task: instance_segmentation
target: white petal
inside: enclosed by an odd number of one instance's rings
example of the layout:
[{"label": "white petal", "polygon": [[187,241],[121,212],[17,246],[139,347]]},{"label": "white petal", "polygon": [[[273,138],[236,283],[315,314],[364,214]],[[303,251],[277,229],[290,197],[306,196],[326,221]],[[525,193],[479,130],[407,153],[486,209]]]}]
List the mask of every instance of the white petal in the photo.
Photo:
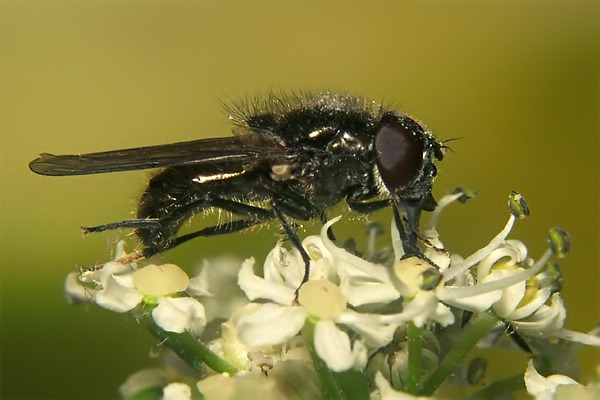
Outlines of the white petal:
[{"label": "white petal", "polygon": [[438,288],[436,291],[439,297],[443,302],[452,306],[478,313],[482,312],[488,309],[502,297],[503,292],[501,289],[497,289],[474,295],[469,295],[485,284],[502,279],[504,276],[504,271],[494,270],[491,274],[487,275],[481,283],[471,286],[447,286]]},{"label": "white petal", "polygon": [[115,261],[107,262],[101,269],[91,272],[90,270],[90,275],[96,275],[99,279],[99,281],[102,287],[106,287],[109,280],[113,280],[114,276],[125,275],[130,275],[133,270],[128,266]]},{"label": "white petal", "polygon": [[419,327],[421,327],[437,312],[438,300],[434,293],[430,291],[419,291],[411,301],[406,301],[402,312],[397,314],[378,315],[376,316],[372,315],[368,318],[372,318],[380,323],[385,324],[390,324],[406,322],[411,320]]},{"label": "white petal", "polygon": [[202,297],[200,296],[210,297],[214,295],[214,290],[211,290],[211,287],[209,279],[209,275],[210,263],[205,259],[199,274],[190,278],[187,289],[188,293],[190,293],[195,296]]},{"label": "white petal", "polygon": [[316,351],[319,356],[328,366],[333,372],[340,372],[352,368],[354,361],[354,356],[351,347],[350,339],[346,333],[339,330],[331,320],[319,320],[315,326],[314,341]]},{"label": "white petal", "polygon": [[511,321],[511,325],[520,331],[534,335],[537,337],[548,337],[563,327],[564,321],[566,317],[566,310],[559,294],[555,293],[551,298],[551,301],[541,307],[532,315],[525,319],[516,321]]},{"label": "white petal", "polygon": [[439,303],[438,302],[435,312],[431,315],[430,320],[436,322],[445,327],[454,323],[455,319],[454,315],[451,309],[443,304]]},{"label": "white petal", "polygon": [[550,288],[542,288],[536,292],[536,295],[526,304],[516,309],[505,317],[509,320],[519,320],[525,318],[530,315],[536,312],[543,305],[544,305],[552,293],[551,292]]},{"label": "white petal", "polygon": [[367,349],[365,345],[359,340],[355,340],[353,344],[352,354],[354,361],[352,368],[356,370],[362,371],[366,366],[369,358]]},{"label": "white petal", "polygon": [[262,304],[258,304],[252,303],[238,311],[234,317],[234,323],[236,326],[240,337],[245,344],[251,347],[257,347],[281,344],[295,336],[300,330],[304,324],[306,316],[302,307],[292,306],[282,306],[270,303]]},{"label": "white petal", "polygon": [[191,388],[187,385],[183,383],[175,382],[170,384],[163,388],[163,395],[162,400],[191,400]]},{"label": "white petal", "polygon": [[500,262],[505,265],[512,266],[525,260],[527,255],[527,247],[522,243],[515,240],[506,240],[502,245],[493,251],[485,258],[477,264],[476,270],[477,274],[477,279],[480,281],[489,274],[493,266]]},{"label": "white petal", "polygon": [[576,381],[569,377],[562,375],[553,375],[546,377],[544,377],[538,373],[533,364],[532,360],[530,360],[524,376],[525,385],[529,394],[535,396],[536,400],[553,400],[556,390],[559,385],[579,385]]},{"label": "white petal", "polygon": [[329,227],[339,220],[339,216],[326,223],[321,230],[321,235],[322,242],[325,248],[332,256],[335,261],[335,266],[340,279],[340,287],[351,305],[357,306],[365,304],[384,303],[397,299],[400,295],[392,283],[389,274],[389,269],[381,265],[374,264],[352,254],[336,246],[327,236],[327,231]]},{"label": "white petal", "polygon": [[217,296],[223,293],[229,293],[239,291],[239,287],[237,283],[238,274],[241,266],[241,261],[233,257],[224,256],[215,259],[207,260],[203,260],[201,269],[199,274],[191,278],[186,292],[190,292],[196,296]]},{"label": "white petal", "polygon": [[332,281],[336,279],[337,275],[334,256],[326,247],[321,237],[317,235],[312,235],[307,237],[303,240],[302,245],[305,248],[311,259],[310,280],[320,279],[330,280]]},{"label": "white petal", "polygon": [[377,320],[361,318],[363,316],[351,310],[346,310],[335,319],[336,322],[347,326],[359,334],[364,340],[366,345],[373,348],[380,348],[390,343],[399,324],[381,324],[376,321]]},{"label": "white petal", "polygon": [[124,312],[129,311],[136,307],[141,301],[143,297],[143,294],[131,287],[121,285],[122,282],[127,281],[124,279],[120,279],[120,282],[110,276],[103,289],[97,292],[96,297],[96,303],[102,307],[117,312]]},{"label": "white petal", "polygon": [[264,278],[268,281],[274,283],[278,283],[295,289],[301,285],[305,270],[305,264],[298,250],[294,248],[290,251],[282,247],[282,243],[278,242],[274,248],[268,254],[263,267]]},{"label": "white petal", "polygon": [[564,329],[560,329],[552,335],[575,343],[579,343],[590,346],[600,347],[600,337],[593,334],[588,334]]},{"label": "white petal", "polygon": [[295,289],[287,286],[281,283],[271,281],[260,277],[254,274],[253,267],[254,263],[254,259],[250,258],[243,263],[238,276],[238,284],[250,300],[261,299],[270,300],[279,304],[289,305],[293,303],[295,296]]},{"label": "white petal", "polygon": [[[387,303],[399,298],[400,294],[393,285],[389,278],[387,269],[374,264],[370,264],[373,275],[370,275],[362,270],[357,268],[353,265],[338,263],[338,271],[340,278],[340,288],[348,300],[348,303],[354,306],[358,306],[366,304],[383,303]],[[381,278],[380,272],[385,273],[385,278]]]},{"label": "white petal", "polygon": [[[504,318],[516,309],[524,297],[526,289],[526,282],[522,281],[507,288],[502,291],[502,296],[498,301],[494,303],[493,308],[497,315]],[[517,273],[520,270],[500,270],[494,271],[494,275],[499,277],[505,277]]]},{"label": "white petal", "polygon": [[432,292],[424,291],[419,291],[412,301],[408,302],[402,311],[408,315],[412,315],[411,320],[418,327],[422,327],[431,317],[437,311],[438,301],[437,297]]},{"label": "white petal", "polygon": [[174,298],[166,297],[160,299],[157,307],[152,310],[152,316],[156,323],[165,331],[180,333],[186,331],[190,332],[196,336],[201,334],[206,324],[204,309],[201,303],[195,299],[188,297]]},{"label": "white petal", "polygon": [[73,273],[69,273],[65,281],[65,292],[69,303],[74,304],[76,303],[93,301],[95,298],[96,291],[98,290],[85,287],[81,282],[79,278],[80,274],[75,272],[71,272]]}]

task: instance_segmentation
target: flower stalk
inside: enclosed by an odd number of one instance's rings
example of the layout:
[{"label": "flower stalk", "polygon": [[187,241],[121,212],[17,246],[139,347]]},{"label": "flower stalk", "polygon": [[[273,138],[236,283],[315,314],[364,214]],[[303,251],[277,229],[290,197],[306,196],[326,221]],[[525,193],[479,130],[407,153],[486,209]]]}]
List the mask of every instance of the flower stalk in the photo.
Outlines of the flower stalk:
[{"label": "flower stalk", "polygon": [[481,339],[498,323],[497,317],[490,312],[486,312],[477,316],[470,321],[460,338],[453,346],[437,368],[420,384],[416,394],[423,396],[431,396],[436,390],[453,371],[464,359],[466,355],[477,343]]},{"label": "flower stalk", "polygon": [[187,332],[181,333],[168,332],[159,327],[153,319],[149,317],[144,317],[143,321],[147,329],[158,339],[160,344],[170,349],[195,370],[201,373],[204,372],[207,367],[218,373],[225,373],[231,375],[235,375],[239,370],[226,361],[222,359],[209,349],[207,346]]},{"label": "flower stalk", "polygon": [[422,377],[422,344],[421,329],[416,326],[413,322],[409,322],[406,327],[408,352],[408,375],[404,389],[407,393],[416,394],[420,382]]}]

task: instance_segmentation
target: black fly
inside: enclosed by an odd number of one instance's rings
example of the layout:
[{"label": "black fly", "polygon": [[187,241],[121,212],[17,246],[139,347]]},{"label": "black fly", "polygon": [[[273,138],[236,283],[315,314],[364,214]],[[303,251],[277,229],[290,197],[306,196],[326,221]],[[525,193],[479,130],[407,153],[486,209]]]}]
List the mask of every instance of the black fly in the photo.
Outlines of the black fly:
[{"label": "black fly", "polygon": [[[164,168],[151,179],[139,202],[136,219],[85,228],[85,233],[132,227],[141,244],[139,249],[127,257],[127,261],[149,257],[175,247],[195,237],[219,235],[238,231],[273,220],[278,220],[292,243],[301,253],[306,266],[304,282],[308,280],[310,260],[294,230],[291,220],[325,219],[325,209],[343,200],[356,212],[367,213],[392,205],[406,255],[420,255],[417,229],[421,211],[431,209],[435,204],[431,194],[431,186],[437,171],[433,159],[442,160],[445,148],[420,122],[402,113],[386,110],[380,104],[358,97],[327,92],[314,95],[273,95],[228,109],[229,117],[235,125],[233,137],[206,139],[170,144],[77,155],[55,155],[44,153],[30,163],[31,170],[38,174],[54,176],[78,175],[155,168]],[[206,208],[218,208],[232,213],[240,218],[184,235],[176,236],[183,223]]]}]

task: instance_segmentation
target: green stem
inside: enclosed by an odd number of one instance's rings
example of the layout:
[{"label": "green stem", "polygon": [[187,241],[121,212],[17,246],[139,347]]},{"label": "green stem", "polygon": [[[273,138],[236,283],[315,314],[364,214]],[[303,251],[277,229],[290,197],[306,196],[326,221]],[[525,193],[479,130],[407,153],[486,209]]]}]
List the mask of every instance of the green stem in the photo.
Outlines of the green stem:
[{"label": "green stem", "polygon": [[422,383],[418,389],[417,394],[421,396],[431,396],[439,386],[452,372],[459,363],[463,361],[465,356],[470,349],[495,326],[498,320],[490,311],[478,315],[478,317],[471,321],[469,325],[465,328],[458,342],[454,344],[449,352],[429,377]]},{"label": "green stem", "polygon": [[187,332],[181,333],[168,332],[159,327],[151,317],[144,318],[146,326],[151,333],[160,340],[161,344],[169,348],[173,351],[193,368],[202,373],[204,364],[218,373],[225,373],[232,375],[238,372],[236,368],[215,354],[203,343],[195,338]]},{"label": "green stem", "polygon": [[317,321],[312,318],[308,318],[302,330],[302,335],[306,343],[312,358],[315,369],[319,377],[321,385],[322,398],[329,400],[340,400],[369,399],[369,394],[364,376],[359,372],[354,370],[350,370],[337,373],[330,370],[325,362],[318,356],[314,343],[314,332]]},{"label": "green stem", "polygon": [[422,376],[422,343],[421,330],[413,322],[409,322],[406,327],[408,351],[408,374],[406,384],[404,389],[407,393],[414,394],[417,392],[418,384]]}]

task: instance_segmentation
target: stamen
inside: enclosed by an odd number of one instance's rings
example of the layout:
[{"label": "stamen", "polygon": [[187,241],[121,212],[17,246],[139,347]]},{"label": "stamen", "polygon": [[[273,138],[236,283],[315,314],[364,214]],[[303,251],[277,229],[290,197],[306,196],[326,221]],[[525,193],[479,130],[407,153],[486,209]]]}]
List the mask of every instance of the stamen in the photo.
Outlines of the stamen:
[{"label": "stamen", "polygon": [[442,211],[444,209],[450,204],[455,201],[459,201],[463,203],[467,201],[475,196],[475,192],[471,190],[463,188],[456,188],[453,193],[445,195],[439,200],[438,204],[433,211],[428,222],[426,230],[430,230],[435,229]]},{"label": "stamen", "polygon": [[576,343],[580,343],[584,345],[588,345],[598,347],[600,347],[600,337],[592,335],[565,329],[561,329],[553,334],[553,336],[567,340]]},{"label": "stamen", "polygon": [[485,258],[503,242],[511,231],[517,217],[511,214],[505,226],[500,233],[496,236],[484,247],[474,253],[458,264],[452,266],[443,272],[444,282],[448,282]]}]

